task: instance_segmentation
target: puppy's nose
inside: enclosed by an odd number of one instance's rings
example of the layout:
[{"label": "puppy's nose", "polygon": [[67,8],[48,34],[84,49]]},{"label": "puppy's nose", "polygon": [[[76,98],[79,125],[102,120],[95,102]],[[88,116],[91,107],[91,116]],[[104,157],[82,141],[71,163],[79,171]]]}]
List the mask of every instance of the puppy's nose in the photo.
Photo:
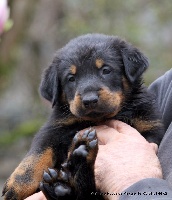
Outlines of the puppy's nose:
[{"label": "puppy's nose", "polygon": [[90,94],[85,95],[82,99],[83,104],[85,108],[90,108],[94,109],[96,106],[98,102],[98,98],[97,94],[90,93]]}]

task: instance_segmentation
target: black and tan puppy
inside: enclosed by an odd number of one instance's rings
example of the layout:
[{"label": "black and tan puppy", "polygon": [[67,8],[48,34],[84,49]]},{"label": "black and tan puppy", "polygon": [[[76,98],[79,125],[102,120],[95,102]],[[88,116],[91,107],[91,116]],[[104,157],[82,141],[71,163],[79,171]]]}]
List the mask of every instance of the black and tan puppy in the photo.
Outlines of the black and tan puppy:
[{"label": "black and tan puppy", "polygon": [[125,41],[117,37],[98,34],[88,34],[72,40],[63,48],[58,51],[50,67],[45,71],[40,88],[41,95],[52,103],[53,111],[48,121],[44,126],[36,135],[31,146],[30,150],[25,157],[6,182],[3,191],[4,199],[21,200],[36,192],[40,188],[44,193],[48,199],[75,199],[79,200],[90,199],[101,199],[103,196],[93,195],[96,190],[94,180],[94,164],[98,150],[96,134],[93,128],[89,128],[82,136],[76,132],[85,128],[94,126],[98,122],[104,121],[108,119],[117,119],[127,123],[135,128],[150,142],[160,143],[163,133],[162,125],[159,117],[156,113],[154,102],[151,96],[143,85],[141,76],[148,66],[147,58],[136,48]]}]

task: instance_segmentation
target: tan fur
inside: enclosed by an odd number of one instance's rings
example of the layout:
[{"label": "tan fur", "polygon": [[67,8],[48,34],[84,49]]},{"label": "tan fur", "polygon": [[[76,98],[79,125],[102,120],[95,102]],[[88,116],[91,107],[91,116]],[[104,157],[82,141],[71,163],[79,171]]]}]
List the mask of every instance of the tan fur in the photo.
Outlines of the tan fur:
[{"label": "tan fur", "polygon": [[108,101],[108,105],[113,106],[111,107],[117,106],[115,107],[120,107],[121,104],[124,98],[124,97],[121,91],[112,92],[107,88],[103,88],[99,91],[99,95],[100,101],[107,103]]},{"label": "tan fur", "polygon": [[73,100],[69,103],[70,105],[70,110],[73,114],[77,113],[77,108],[82,106],[81,103],[81,99],[80,95],[76,94],[74,98],[74,100]]},{"label": "tan fur", "polygon": [[123,87],[126,92],[130,90],[131,88],[129,84],[129,82],[123,75],[122,79]]},{"label": "tan fur", "polygon": [[[16,192],[16,193],[20,195],[18,198],[18,200],[22,200],[32,194],[36,192],[35,190],[39,187],[39,184],[42,179],[43,172],[45,169],[46,171],[48,167],[53,167],[52,153],[53,155],[52,149],[48,148],[43,153],[38,156],[32,155],[25,158],[18,166],[10,177],[6,186],[7,188],[12,187]],[[28,179],[27,178],[26,182],[20,182],[15,179],[20,176],[25,175],[26,171],[30,169]]]},{"label": "tan fur", "polygon": [[103,66],[104,62],[102,59],[96,59],[96,62],[95,63],[97,68],[101,68]]},{"label": "tan fur", "polygon": [[[111,113],[110,112],[107,117],[107,115],[104,115],[108,118],[115,116],[119,111],[121,109],[121,105],[124,99],[124,97],[121,91],[112,92],[107,88],[103,88],[98,92],[99,94],[99,103],[102,104],[108,104],[108,106],[116,108],[115,109],[115,111]],[[82,108],[82,103],[80,95],[76,94],[73,100],[69,103],[70,105],[70,109],[73,114],[76,115],[78,111],[78,109]],[[94,119],[90,118],[86,116],[84,116],[83,115],[82,120],[89,120],[94,121]],[[76,119],[72,118],[72,120],[76,121]],[[97,117],[95,120],[95,121],[98,121]],[[67,123],[69,122],[67,119]]]},{"label": "tan fur", "polygon": [[71,65],[70,69],[70,73],[74,75],[76,74],[77,68],[75,65]]},{"label": "tan fur", "polygon": [[149,121],[144,120],[142,119],[136,118],[132,120],[132,122],[135,128],[140,132],[148,131],[155,128],[156,127],[161,127],[163,126],[161,122],[159,121],[161,120]]}]

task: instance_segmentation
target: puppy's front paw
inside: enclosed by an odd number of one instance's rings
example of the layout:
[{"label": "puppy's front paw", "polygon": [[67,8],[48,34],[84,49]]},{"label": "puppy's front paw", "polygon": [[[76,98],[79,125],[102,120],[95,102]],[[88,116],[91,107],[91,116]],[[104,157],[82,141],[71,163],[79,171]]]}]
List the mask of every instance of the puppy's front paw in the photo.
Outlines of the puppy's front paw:
[{"label": "puppy's front paw", "polygon": [[71,148],[70,148],[67,161],[67,168],[70,173],[70,176],[69,181],[77,196],[77,199],[87,200],[88,199],[94,199],[92,195],[90,194],[95,191],[96,191],[94,175],[94,165],[98,150],[98,142],[96,134],[96,131],[92,129],[88,129],[90,130],[86,130],[83,134],[77,133],[73,139]]},{"label": "puppy's front paw", "polygon": [[77,162],[79,165],[79,159],[82,164],[83,160],[88,164],[94,165],[95,160],[97,155],[98,149],[98,144],[97,140],[96,131],[93,129],[88,129],[90,130],[86,130],[82,135],[79,133],[76,134],[73,140],[71,148],[69,152],[68,158],[68,162],[69,166],[73,164],[77,165]]},{"label": "puppy's front paw", "polygon": [[48,172],[45,172],[44,170],[43,178],[43,182],[40,183],[40,188],[48,200],[55,200],[63,198],[63,199],[68,198],[71,194],[71,188],[69,183],[68,182],[69,180],[68,173],[64,171],[63,167],[61,170],[57,171],[54,169],[48,169]]},{"label": "puppy's front paw", "polygon": [[[60,170],[49,169],[49,172],[44,172],[43,177],[43,182],[40,183],[40,188],[48,200],[57,200],[80,199],[85,200],[91,198],[90,192],[95,191],[94,174],[94,164],[96,157],[98,149],[97,139],[95,130],[88,129],[90,130],[85,131],[83,135],[76,134],[72,142],[72,145],[69,151],[68,157],[65,163],[62,164]],[[88,184],[82,184],[86,182]]]}]

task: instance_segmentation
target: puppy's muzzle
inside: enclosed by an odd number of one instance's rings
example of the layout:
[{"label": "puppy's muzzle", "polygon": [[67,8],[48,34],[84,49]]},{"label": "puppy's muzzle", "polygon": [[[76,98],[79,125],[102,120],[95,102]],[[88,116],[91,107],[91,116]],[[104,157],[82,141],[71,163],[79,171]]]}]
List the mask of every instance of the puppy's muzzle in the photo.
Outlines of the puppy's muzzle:
[{"label": "puppy's muzzle", "polygon": [[98,94],[94,92],[90,92],[85,94],[82,96],[82,103],[84,107],[84,108],[89,109],[95,109],[97,106],[99,99]]}]

